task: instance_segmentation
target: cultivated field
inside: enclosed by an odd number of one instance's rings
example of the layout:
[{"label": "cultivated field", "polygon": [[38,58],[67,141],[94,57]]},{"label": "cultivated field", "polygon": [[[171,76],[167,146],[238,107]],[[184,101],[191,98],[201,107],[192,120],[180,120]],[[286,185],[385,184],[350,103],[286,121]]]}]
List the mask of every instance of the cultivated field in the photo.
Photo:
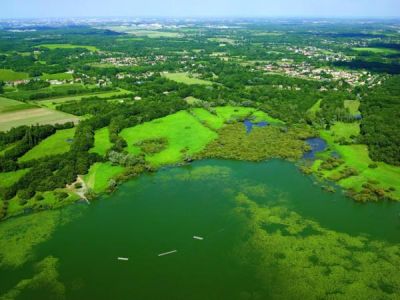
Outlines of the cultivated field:
[{"label": "cultivated field", "polygon": [[68,122],[72,122],[77,123],[79,120],[79,118],[73,115],[65,113],[44,108],[34,108],[30,109],[26,109],[12,112],[0,113],[0,131],[6,131],[12,128],[24,125],[47,124],[62,124]]},{"label": "cultivated field", "polygon": [[70,101],[81,101],[83,97],[84,98],[92,97],[105,98],[117,96],[121,96],[122,97],[128,94],[132,94],[132,92],[126,90],[120,89],[117,91],[103,92],[95,93],[83,94],[75,96],[71,96],[55,98],[45,100],[41,100],[35,101],[35,104],[37,104],[43,107],[54,109],[56,106],[62,103]]},{"label": "cultivated field", "polygon": [[69,151],[74,135],[76,128],[71,128],[69,129],[59,130],[54,134],[48,137],[42,141],[37,145],[22,156],[19,160],[21,162],[30,161],[28,160],[37,159],[51,155],[61,154]]},{"label": "cultivated field", "polygon": [[36,107],[33,105],[29,104],[11,99],[0,97],[0,113],[11,112],[17,111],[21,110]]}]

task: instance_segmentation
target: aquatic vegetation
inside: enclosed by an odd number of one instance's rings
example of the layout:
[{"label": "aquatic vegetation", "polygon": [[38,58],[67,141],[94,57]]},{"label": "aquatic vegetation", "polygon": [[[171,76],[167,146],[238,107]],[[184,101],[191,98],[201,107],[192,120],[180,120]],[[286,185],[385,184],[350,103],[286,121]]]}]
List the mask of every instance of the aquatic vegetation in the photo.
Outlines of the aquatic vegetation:
[{"label": "aquatic vegetation", "polygon": [[398,274],[398,267],[400,263],[400,249],[398,245],[391,244],[364,236],[355,236],[323,228],[317,222],[307,219],[283,206],[262,206],[251,200],[245,194],[241,193],[236,196],[237,207],[236,212],[246,223],[246,228],[243,233],[246,242],[235,251],[242,263],[253,267],[257,270],[258,278],[264,283],[264,287],[259,287],[272,299],[378,299],[395,299],[400,291],[400,278]]},{"label": "aquatic vegetation", "polygon": [[207,145],[205,149],[199,155],[199,157],[233,159],[259,161],[274,158],[282,158],[292,160],[299,159],[305,151],[309,150],[309,146],[305,143],[303,139],[308,136],[312,136],[312,132],[306,128],[294,128],[284,129],[272,126],[254,128],[248,135],[242,123],[235,123],[226,125],[218,131],[219,138]]},{"label": "aquatic vegetation", "polygon": [[52,235],[58,226],[61,226],[79,215],[76,211],[72,214],[69,210],[63,209],[65,210],[58,210],[46,211],[21,217],[14,218],[2,223],[0,227],[0,268],[15,268],[22,265],[34,257],[35,254],[33,250],[35,246],[49,239]]},{"label": "aquatic vegetation", "polygon": [[34,268],[36,273],[32,278],[26,279],[21,280],[16,286],[5,294],[0,296],[0,300],[9,300],[16,299],[20,294],[29,290],[43,290],[49,298],[54,299],[65,299],[65,286],[58,280],[59,274],[57,270],[58,259],[54,257],[50,256],[45,258],[41,261],[35,264]]}]

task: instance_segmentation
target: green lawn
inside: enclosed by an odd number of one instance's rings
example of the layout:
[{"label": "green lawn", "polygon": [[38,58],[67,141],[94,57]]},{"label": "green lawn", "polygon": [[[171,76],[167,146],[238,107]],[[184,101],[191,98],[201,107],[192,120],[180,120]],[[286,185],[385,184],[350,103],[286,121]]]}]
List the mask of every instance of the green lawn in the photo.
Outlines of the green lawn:
[{"label": "green lawn", "polygon": [[12,127],[16,127],[24,125],[47,124],[55,124],[57,123],[62,124],[68,122],[72,122],[77,123],[79,120],[79,118],[73,115],[53,110],[42,108],[33,108],[29,109],[24,109],[10,112],[0,113],[0,131],[5,131],[11,129]]},{"label": "green lawn", "polygon": [[95,132],[95,140],[94,147],[89,151],[92,153],[96,153],[103,156],[106,154],[107,150],[108,150],[114,145],[110,142],[109,137],[109,131],[108,126],[104,128],[100,129]]},{"label": "green lawn", "polygon": [[39,77],[43,80],[71,80],[73,79],[73,75],[69,73],[65,73],[47,74],[46,73]]},{"label": "green lawn", "polygon": [[95,52],[100,50],[97,47],[93,46],[82,45],[64,44],[44,44],[37,46],[40,47],[46,48],[51,50],[58,49],[69,49],[80,48],[84,48],[90,51]]},{"label": "green lawn", "polygon": [[20,72],[16,72],[12,70],[8,69],[0,69],[0,81],[12,81],[28,79],[29,78],[29,74],[28,73]]},{"label": "green lawn", "polygon": [[14,171],[12,172],[0,173],[0,187],[9,187],[13,185],[15,183],[24,175],[30,170],[28,169],[22,169],[20,170]]},{"label": "green lawn", "polygon": [[16,111],[35,107],[34,105],[29,104],[11,99],[0,97],[0,113]]},{"label": "green lawn", "polygon": [[200,151],[211,141],[217,138],[217,134],[213,131],[204,126],[193,116],[186,111],[180,111],[180,112],[133,127],[125,129],[120,134],[128,143],[127,152],[137,154],[141,151],[139,147],[135,145],[137,142],[152,139],[165,138],[168,142],[167,148],[158,153],[146,157],[149,162],[156,166],[176,163],[183,159],[185,154],[192,155]]},{"label": "green lawn", "polygon": [[183,72],[179,73],[162,73],[162,76],[171,80],[175,81],[179,83],[182,83],[190,85],[210,85],[214,84],[210,81],[199,79],[194,77],[190,77],[188,73],[184,73]]},{"label": "green lawn", "polygon": [[71,128],[69,129],[59,130],[54,134],[40,142],[40,143],[22,156],[18,161],[23,162],[28,161],[34,159],[38,159],[46,156],[60,154],[65,153],[69,151],[72,142],[67,139],[73,139],[76,128]]},{"label": "green lawn", "polygon": [[91,166],[87,175],[84,176],[84,180],[89,188],[93,190],[95,193],[99,193],[103,192],[107,189],[109,184],[109,180],[122,173],[125,169],[120,166],[114,166],[109,162],[105,163],[96,163]]}]

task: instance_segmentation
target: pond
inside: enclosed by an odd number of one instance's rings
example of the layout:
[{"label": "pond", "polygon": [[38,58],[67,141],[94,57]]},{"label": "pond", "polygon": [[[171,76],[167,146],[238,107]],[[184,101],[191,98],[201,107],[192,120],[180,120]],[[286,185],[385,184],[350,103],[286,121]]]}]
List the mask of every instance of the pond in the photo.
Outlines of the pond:
[{"label": "pond", "polygon": [[[3,265],[0,269],[0,295],[19,292],[17,299],[53,299],[57,297],[69,299],[283,299],[299,297],[303,299],[324,298],[333,292],[351,297],[358,293],[374,298],[384,298],[391,293],[398,292],[400,278],[386,274],[397,274],[400,257],[400,205],[396,203],[379,203],[360,205],[345,197],[341,191],[330,193],[324,191],[308,176],[303,175],[294,164],[279,160],[258,163],[234,161],[204,160],[182,167],[167,168],[153,174],[145,175],[125,183],[113,195],[105,196],[89,205],[74,205],[60,210],[63,225],[58,225],[48,236],[42,227],[40,238],[48,237],[22,254],[20,248],[16,253],[31,256],[27,262],[12,268]],[[11,226],[15,222],[27,221],[18,225],[15,230],[25,228],[31,240],[39,234],[28,231],[42,224],[49,211],[14,219],[0,225],[0,237],[3,225]],[[52,267],[33,268],[36,263],[44,261]],[[48,262],[50,256],[59,263],[54,266]],[[31,286],[20,280],[33,278]]]},{"label": "pond", "polygon": [[312,138],[306,139],[306,142],[310,145],[311,149],[311,150],[305,153],[304,152],[303,159],[315,159],[315,157],[316,153],[324,151],[327,147],[327,144],[325,140],[321,138],[317,137]]},{"label": "pond", "polygon": [[251,132],[254,126],[259,127],[265,127],[269,125],[269,123],[265,121],[259,122],[253,122],[249,120],[246,120],[243,122],[246,128],[246,132],[249,133]]}]

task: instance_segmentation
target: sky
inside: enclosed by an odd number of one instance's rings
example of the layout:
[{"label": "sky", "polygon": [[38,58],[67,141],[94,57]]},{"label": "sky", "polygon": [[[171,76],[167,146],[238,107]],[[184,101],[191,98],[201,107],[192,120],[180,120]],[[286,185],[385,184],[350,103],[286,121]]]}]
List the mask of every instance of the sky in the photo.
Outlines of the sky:
[{"label": "sky", "polygon": [[400,17],[400,0],[0,0],[0,19],[15,18],[73,17],[113,17],[118,16],[147,17],[268,17],[344,17],[348,18],[355,17]]}]

